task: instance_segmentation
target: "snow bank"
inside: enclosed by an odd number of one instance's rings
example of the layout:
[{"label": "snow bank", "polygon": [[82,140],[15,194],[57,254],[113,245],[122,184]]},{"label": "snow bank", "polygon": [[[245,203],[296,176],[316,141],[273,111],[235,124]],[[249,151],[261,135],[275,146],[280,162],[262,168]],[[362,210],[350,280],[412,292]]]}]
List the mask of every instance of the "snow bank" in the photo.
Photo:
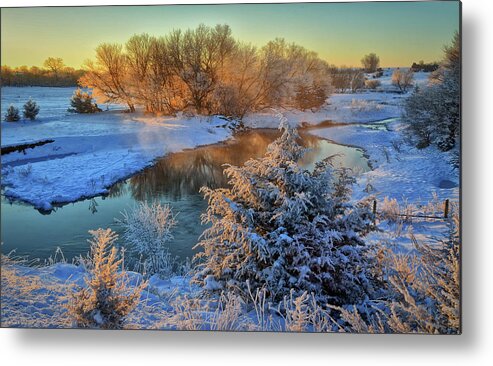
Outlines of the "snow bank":
[{"label": "snow bank", "polygon": [[13,146],[48,139],[56,140],[51,143],[21,152],[15,152],[2,156],[2,183],[5,187],[5,196],[22,200],[31,203],[37,208],[49,210],[54,203],[63,203],[106,193],[108,188],[114,183],[132,175],[153,163],[156,158],[188,148],[220,142],[231,137],[231,130],[223,127],[228,123],[220,117],[151,117],[140,114],[127,114],[120,112],[111,111],[90,115],[71,115],[60,119],[37,122],[24,122],[2,125],[2,146]]},{"label": "snow bank", "polygon": [[[407,201],[424,203],[432,200],[435,193],[441,199],[458,199],[459,191],[459,176],[458,171],[453,169],[449,162],[449,157],[447,153],[443,153],[432,147],[420,150],[401,142],[402,137],[398,130],[402,127],[401,122],[397,119],[387,124],[388,130],[372,128],[372,125],[350,125],[338,126],[328,129],[310,129],[309,133],[344,144],[357,146],[363,148],[368,156],[373,169],[360,176],[358,180],[359,188],[355,192],[359,199],[369,194],[363,190],[369,183],[373,189],[372,193],[381,199],[386,196],[396,199],[400,202]],[[449,181],[445,186],[443,181]]]}]

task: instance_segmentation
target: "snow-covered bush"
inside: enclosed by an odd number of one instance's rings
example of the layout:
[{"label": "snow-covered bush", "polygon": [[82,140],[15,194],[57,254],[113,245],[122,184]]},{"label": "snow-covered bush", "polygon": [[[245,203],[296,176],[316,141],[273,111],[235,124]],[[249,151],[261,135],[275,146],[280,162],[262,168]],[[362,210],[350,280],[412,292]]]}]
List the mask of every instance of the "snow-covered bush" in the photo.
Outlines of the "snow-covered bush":
[{"label": "snow-covered bush", "polygon": [[383,292],[379,297],[379,302],[368,301],[364,306],[331,307],[337,312],[331,316],[344,320],[341,330],[347,332],[399,333],[456,334],[460,332],[460,254],[459,213],[456,205],[452,205],[450,222],[451,230],[449,239],[431,245],[427,243],[419,242],[411,235],[417,254],[396,254],[391,250],[384,248],[380,251],[381,257],[378,262],[383,274],[382,288]]},{"label": "snow-covered bush", "polygon": [[77,89],[74,93],[70,100],[71,108],[68,109],[69,112],[76,113],[94,113],[102,111],[97,105],[98,104],[93,103],[93,99],[91,95],[87,92],[83,92],[81,89]]},{"label": "snow-covered bush", "polygon": [[460,128],[460,94],[461,90],[460,79],[460,40],[457,33],[452,45],[446,49],[445,58],[440,68],[433,76],[431,85],[423,88],[416,89],[404,104],[403,120],[407,125],[407,133],[418,148],[425,148],[432,144],[436,145],[441,151],[448,151],[458,147],[457,143],[459,139]]},{"label": "snow-covered bush", "polygon": [[401,206],[395,198],[384,197],[383,203],[380,208],[380,219],[387,220],[390,222],[411,222],[413,213],[416,207],[412,204],[408,204],[405,200]]},{"label": "snow-covered bush", "polygon": [[214,289],[225,289],[245,296],[250,285],[253,290],[265,288],[270,299],[279,301],[293,289],[295,297],[305,292],[314,293],[319,301],[341,303],[356,301],[365,295],[370,289],[370,281],[364,257],[366,247],[363,237],[372,227],[372,215],[367,204],[350,202],[350,184],[355,180],[348,175],[348,170],[335,170],[330,165],[330,159],[318,164],[313,172],[303,169],[298,162],[306,150],[297,143],[298,133],[286,124],[281,123],[282,135],[269,146],[265,157],[255,160],[250,160],[242,167],[229,166],[225,171],[232,188],[202,189],[209,203],[207,211],[203,216],[203,221],[213,225],[206,229],[198,246],[205,250],[196,257],[200,261],[194,280],[203,285],[214,283]]},{"label": "snow-covered bush", "polygon": [[18,108],[17,108],[11,104],[8,108],[5,115],[5,121],[10,122],[16,122],[20,120],[19,112]]},{"label": "snow-covered bush", "polygon": [[36,102],[31,99],[30,99],[24,104],[23,109],[23,114],[24,118],[29,119],[32,121],[35,120],[36,117],[39,112],[40,109]]},{"label": "snow-covered bush", "polygon": [[122,259],[118,257],[118,251],[113,245],[118,236],[111,229],[90,231],[93,237],[90,241],[91,247],[88,275],[85,280],[86,286],[72,294],[72,298],[67,307],[68,312],[77,327],[86,328],[122,329],[125,323],[125,318],[138,304],[141,292],[146,285],[144,281],[131,287],[129,278],[122,265]]},{"label": "snow-covered bush", "polygon": [[377,111],[382,110],[383,106],[375,101],[369,101],[362,99],[352,99],[350,106],[351,113],[355,114],[364,113],[368,113]]},{"label": "snow-covered bush", "polygon": [[139,268],[141,272],[147,275],[158,274],[164,278],[172,274],[174,261],[169,252],[168,244],[173,238],[171,231],[176,225],[176,220],[169,206],[154,202],[150,205],[146,202],[142,202],[131,212],[123,211],[123,218],[120,222],[124,228],[123,238],[128,245],[134,256],[141,258],[143,268]]}]

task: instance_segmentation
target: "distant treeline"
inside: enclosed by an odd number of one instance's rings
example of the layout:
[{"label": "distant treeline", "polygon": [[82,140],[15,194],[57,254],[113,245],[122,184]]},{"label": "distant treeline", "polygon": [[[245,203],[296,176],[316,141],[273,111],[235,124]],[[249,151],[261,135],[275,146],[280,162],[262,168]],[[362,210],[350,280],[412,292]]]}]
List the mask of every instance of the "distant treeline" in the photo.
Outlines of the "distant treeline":
[{"label": "distant treeline", "polygon": [[413,72],[421,72],[419,71],[426,72],[432,72],[436,71],[439,67],[439,64],[436,62],[428,63],[424,63],[424,61],[420,61],[419,63],[413,62],[411,68]]},{"label": "distant treeline", "polygon": [[14,68],[4,65],[1,68],[1,86],[42,86],[69,87],[78,85],[78,79],[84,75],[84,71],[65,66],[62,59],[49,57],[44,63],[44,67],[31,66],[33,67],[22,66]]}]

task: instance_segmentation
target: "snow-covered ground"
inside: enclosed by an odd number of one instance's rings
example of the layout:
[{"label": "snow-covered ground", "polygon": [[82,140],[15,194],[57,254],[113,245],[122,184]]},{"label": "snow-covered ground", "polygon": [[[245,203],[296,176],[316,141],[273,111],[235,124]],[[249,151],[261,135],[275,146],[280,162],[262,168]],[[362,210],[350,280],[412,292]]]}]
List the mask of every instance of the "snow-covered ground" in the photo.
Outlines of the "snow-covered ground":
[{"label": "snow-covered ground", "polygon": [[[55,141],[32,149],[2,155],[2,184],[5,196],[22,200],[32,204],[37,208],[49,210],[54,203],[64,203],[105,193],[112,184],[134,174],[168,153],[222,141],[231,137],[231,129],[219,127],[227,123],[219,117],[154,117],[141,114],[127,114],[117,110],[111,110],[92,115],[74,115],[66,112],[72,88],[53,88],[53,96],[48,96],[47,88],[2,88],[2,109],[13,101],[18,107],[30,97],[37,101],[41,108],[38,120],[13,123],[2,122],[2,148],[51,140]],[[405,95],[392,92],[363,92],[363,93],[331,95],[327,104],[319,111],[274,110],[250,115],[244,120],[246,127],[259,128],[263,127],[278,128],[280,112],[292,125],[317,124],[326,121],[350,123],[371,122],[399,116],[401,102]],[[388,75],[384,75],[382,85],[393,91]],[[423,83],[425,79],[420,73],[416,77],[417,83]]]},{"label": "snow-covered ground", "polygon": [[89,197],[105,193],[112,184],[135,173],[152,164],[155,159],[169,153],[225,140],[231,136],[231,129],[220,127],[226,123],[221,117],[151,117],[140,114],[127,114],[120,111],[110,111],[88,116],[84,115],[69,115],[59,118],[36,122],[2,123],[2,147],[18,145],[51,139],[54,142],[23,151],[2,155],[2,183],[5,187],[5,195],[31,203],[37,208],[50,209],[53,203],[71,202],[84,197]]}]

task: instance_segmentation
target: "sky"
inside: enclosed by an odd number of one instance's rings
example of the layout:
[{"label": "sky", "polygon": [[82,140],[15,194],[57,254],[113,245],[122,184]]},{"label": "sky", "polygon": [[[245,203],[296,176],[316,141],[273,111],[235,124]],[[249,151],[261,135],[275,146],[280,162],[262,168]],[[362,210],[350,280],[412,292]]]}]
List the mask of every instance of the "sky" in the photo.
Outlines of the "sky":
[{"label": "sky", "polygon": [[277,37],[299,44],[318,53],[322,58],[335,65],[359,66],[363,55],[374,52],[380,57],[382,67],[399,66],[410,66],[412,62],[422,60],[428,62],[441,60],[443,47],[451,41],[454,32],[459,29],[459,1],[435,1],[434,2],[330,3],[195,5],[75,7],[1,8],[1,64],[12,66],[40,66],[47,57],[61,57],[68,66],[79,68],[86,60],[94,57],[94,50],[98,44],[105,42],[123,43],[134,34],[145,33],[157,36],[166,35],[170,30],[193,28],[202,23],[207,25],[228,24],[232,29],[234,38],[260,46]]}]

